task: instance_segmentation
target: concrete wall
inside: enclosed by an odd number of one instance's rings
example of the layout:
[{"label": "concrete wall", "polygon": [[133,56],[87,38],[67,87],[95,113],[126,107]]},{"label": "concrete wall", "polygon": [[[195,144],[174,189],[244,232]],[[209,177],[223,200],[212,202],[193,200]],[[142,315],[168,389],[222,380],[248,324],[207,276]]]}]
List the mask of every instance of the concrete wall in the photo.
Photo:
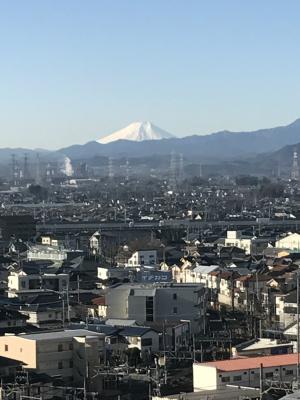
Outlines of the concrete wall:
[{"label": "concrete wall", "polygon": [[9,335],[0,337],[0,356],[5,357],[23,362],[29,368],[35,369],[37,365],[36,350],[36,342],[32,340],[28,340],[20,336]]},{"label": "concrete wall", "polygon": [[218,388],[217,375],[217,369],[214,367],[209,367],[198,364],[193,364],[193,382],[194,392],[198,392],[204,390],[214,390]]}]

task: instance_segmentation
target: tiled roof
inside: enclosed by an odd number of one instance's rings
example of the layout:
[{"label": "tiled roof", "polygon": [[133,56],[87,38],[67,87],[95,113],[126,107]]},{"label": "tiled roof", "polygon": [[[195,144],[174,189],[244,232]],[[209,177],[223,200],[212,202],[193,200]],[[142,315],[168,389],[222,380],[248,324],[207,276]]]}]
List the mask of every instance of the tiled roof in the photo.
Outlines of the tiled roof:
[{"label": "tiled roof", "polygon": [[279,355],[269,356],[257,357],[233,359],[230,360],[216,361],[205,363],[198,363],[198,365],[211,367],[215,367],[220,371],[228,372],[233,371],[245,370],[254,369],[260,368],[261,363],[265,369],[266,368],[280,366],[285,366],[297,364],[297,360],[298,356],[296,352],[292,354]]}]

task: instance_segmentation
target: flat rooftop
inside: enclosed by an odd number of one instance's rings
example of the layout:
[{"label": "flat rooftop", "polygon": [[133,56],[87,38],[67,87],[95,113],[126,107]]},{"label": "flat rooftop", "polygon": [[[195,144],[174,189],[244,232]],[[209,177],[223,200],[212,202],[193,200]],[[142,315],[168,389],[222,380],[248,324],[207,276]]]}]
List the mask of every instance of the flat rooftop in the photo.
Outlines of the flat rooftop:
[{"label": "flat rooftop", "polygon": [[35,341],[49,340],[62,339],[74,337],[82,337],[101,336],[105,336],[101,333],[99,333],[92,331],[91,331],[84,329],[76,329],[72,330],[66,330],[62,331],[48,332],[32,334],[19,335],[19,337],[21,337],[28,340],[37,340]]}]

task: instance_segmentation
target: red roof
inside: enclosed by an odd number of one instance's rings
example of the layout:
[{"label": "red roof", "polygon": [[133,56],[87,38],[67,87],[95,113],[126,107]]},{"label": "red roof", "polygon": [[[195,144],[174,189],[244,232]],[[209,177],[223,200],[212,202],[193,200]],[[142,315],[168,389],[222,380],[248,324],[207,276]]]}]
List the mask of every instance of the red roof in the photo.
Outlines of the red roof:
[{"label": "red roof", "polygon": [[104,306],[106,305],[105,298],[103,295],[102,297],[100,297],[92,299],[92,304],[100,306]]},{"label": "red roof", "polygon": [[292,354],[279,355],[245,358],[239,359],[235,359],[220,361],[216,361],[205,363],[198,363],[198,365],[203,366],[215,367],[220,371],[235,371],[242,370],[255,369],[260,368],[261,363],[264,368],[293,365],[297,364],[297,353]]}]

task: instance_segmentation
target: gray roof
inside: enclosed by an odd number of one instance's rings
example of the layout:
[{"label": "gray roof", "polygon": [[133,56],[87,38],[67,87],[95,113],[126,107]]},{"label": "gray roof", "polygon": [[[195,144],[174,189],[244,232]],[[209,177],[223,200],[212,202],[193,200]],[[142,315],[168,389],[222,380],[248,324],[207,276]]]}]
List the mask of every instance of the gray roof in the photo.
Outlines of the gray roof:
[{"label": "gray roof", "polygon": [[46,340],[65,339],[75,337],[99,336],[103,336],[103,334],[99,333],[98,333],[84,329],[76,329],[74,330],[69,330],[39,333],[35,334],[23,335],[19,335],[19,336],[29,340],[34,340],[39,341]]}]

